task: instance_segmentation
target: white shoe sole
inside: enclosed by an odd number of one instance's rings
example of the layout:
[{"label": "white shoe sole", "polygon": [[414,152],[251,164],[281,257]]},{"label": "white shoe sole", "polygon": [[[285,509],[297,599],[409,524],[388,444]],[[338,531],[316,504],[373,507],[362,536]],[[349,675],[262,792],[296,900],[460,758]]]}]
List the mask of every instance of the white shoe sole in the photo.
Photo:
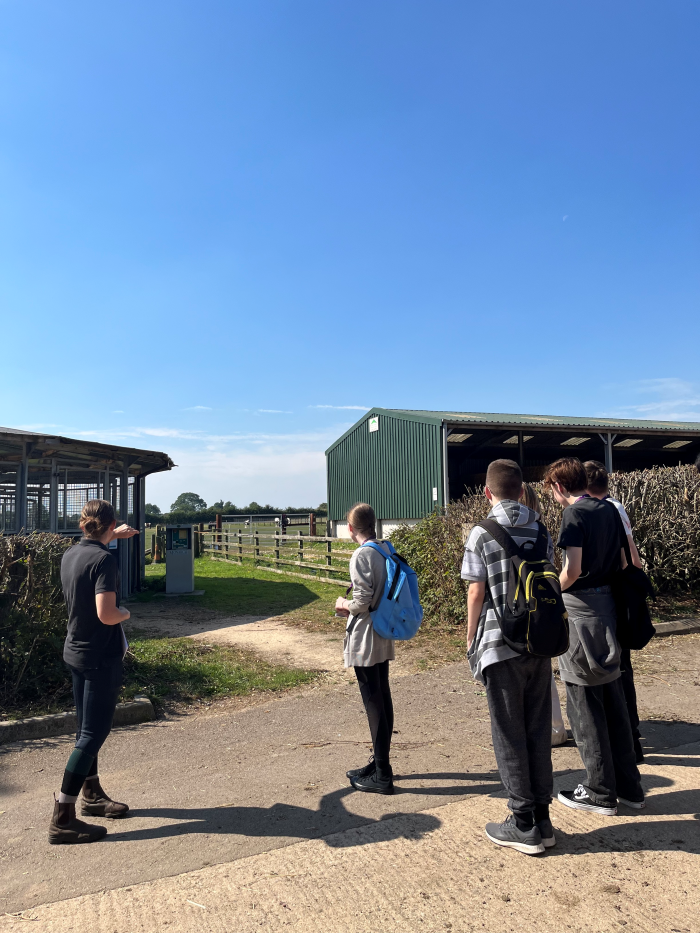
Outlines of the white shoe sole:
[{"label": "white shoe sole", "polygon": [[600,815],[613,816],[617,814],[617,808],[604,807],[600,806],[581,803],[578,802],[565,797],[561,793],[557,795],[557,800],[564,805],[570,808],[599,813]]},{"label": "white shoe sole", "polygon": [[530,845],[528,844],[502,840],[492,836],[485,830],[485,834],[490,841],[502,847],[508,847],[524,854],[533,855],[544,853],[545,848],[544,844]]},{"label": "white shoe sole", "polygon": [[645,801],[638,802],[630,801],[618,796],[618,802],[630,808],[637,809],[645,809],[646,805]]}]

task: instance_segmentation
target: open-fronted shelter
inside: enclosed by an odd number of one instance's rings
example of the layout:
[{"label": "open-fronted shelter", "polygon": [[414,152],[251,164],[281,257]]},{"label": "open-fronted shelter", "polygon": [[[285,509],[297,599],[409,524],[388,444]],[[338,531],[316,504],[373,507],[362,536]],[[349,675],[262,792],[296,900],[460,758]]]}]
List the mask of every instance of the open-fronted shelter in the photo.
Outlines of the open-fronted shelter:
[{"label": "open-fronted shelter", "polygon": [[366,501],[373,505],[385,536],[401,521],[414,522],[438,507],[483,484],[488,463],[497,458],[509,458],[520,462],[526,480],[539,480],[546,465],[563,456],[602,460],[611,472],[693,462],[700,451],[700,423],[597,418],[430,411],[392,410],[376,408],[367,413],[326,451],[330,534],[345,535],[347,510],[358,501]]},{"label": "open-fronted shelter", "polygon": [[131,540],[115,542],[120,566],[122,595],[126,596],[137,589],[144,571],[145,477],[152,473],[171,469],[174,464],[167,454],[9,428],[0,427],[0,533],[13,534],[21,532],[47,531],[70,536],[80,535],[79,520],[83,506],[91,498],[105,498],[114,505],[119,521],[138,527],[142,533]]}]

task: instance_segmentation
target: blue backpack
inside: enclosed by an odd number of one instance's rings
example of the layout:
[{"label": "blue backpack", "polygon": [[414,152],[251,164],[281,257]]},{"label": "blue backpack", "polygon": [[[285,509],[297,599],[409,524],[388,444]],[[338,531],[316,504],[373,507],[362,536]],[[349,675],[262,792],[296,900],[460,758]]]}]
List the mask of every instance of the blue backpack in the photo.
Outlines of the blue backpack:
[{"label": "blue backpack", "polygon": [[404,559],[400,557],[390,543],[386,542],[390,552],[388,556],[376,542],[366,540],[361,547],[372,547],[386,559],[387,578],[383,597],[377,608],[370,613],[374,629],[380,635],[385,638],[399,640],[407,640],[415,637],[423,618],[423,611],[419,598],[417,576]]}]

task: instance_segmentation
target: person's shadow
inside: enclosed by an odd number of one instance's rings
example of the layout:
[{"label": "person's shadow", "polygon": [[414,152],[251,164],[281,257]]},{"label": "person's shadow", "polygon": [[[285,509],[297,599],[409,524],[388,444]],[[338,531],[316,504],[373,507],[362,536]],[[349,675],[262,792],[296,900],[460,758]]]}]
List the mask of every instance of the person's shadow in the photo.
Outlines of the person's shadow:
[{"label": "person's shadow", "polygon": [[[109,842],[119,842],[169,838],[198,833],[256,837],[309,839],[323,837],[330,847],[346,847],[399,838],[419,838],[439,827],[442,822],[433,815],[420,812],[390,812],[375,820],[349,812],[343,804],[344,797],[358,792],[349,786],[328,793],[320,799],[318,810],[279,801],[268,807],[234,805],[204,808],[149,808],[130,811],[129,818],[151,818],[180,821],[169,825],[112,832],[105,839]],[[417,787],[396,787],[397,796],[407,793],[434,796],[462,796],[495,792],[502,786],[497,774],[451,773],[408,774],[402,779],[409,783],[416,780],[484,781],[488,783]],[[348,829],[381,825],[381,832],[368,837],[366,833],[336,836]]]}]

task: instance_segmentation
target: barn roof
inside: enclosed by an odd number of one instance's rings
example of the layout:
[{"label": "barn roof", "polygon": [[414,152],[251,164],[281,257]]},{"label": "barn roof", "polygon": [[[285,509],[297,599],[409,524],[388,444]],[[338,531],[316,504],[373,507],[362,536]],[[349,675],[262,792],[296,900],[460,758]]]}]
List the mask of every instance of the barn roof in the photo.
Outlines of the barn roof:
[{"label": "barn roof", "polygon": [[53,434],[40,433],[22,429],[0,427],[0,461],[7,463],[22,461],[24,442],[30,445],[28,456],[30,461],[44,460],[55,458],[65,465],[77,469],[83,468],[100,469],[122,467],[125,459],[129,462],[129,473],[143,475],[171,469],[174,465],[170,457],[163,452],[99,443],[86,438],[76,439]]}]

